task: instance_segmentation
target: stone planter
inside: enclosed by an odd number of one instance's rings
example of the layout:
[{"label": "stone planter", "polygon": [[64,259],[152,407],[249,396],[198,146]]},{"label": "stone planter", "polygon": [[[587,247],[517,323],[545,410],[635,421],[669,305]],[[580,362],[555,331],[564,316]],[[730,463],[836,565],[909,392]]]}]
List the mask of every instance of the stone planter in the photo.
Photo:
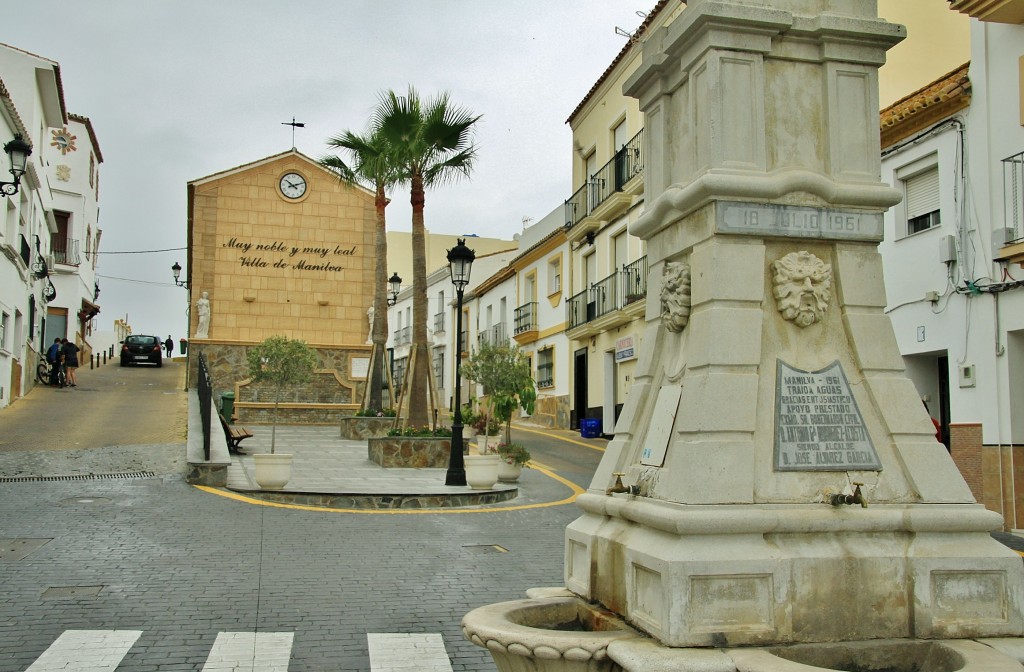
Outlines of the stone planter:
[{"label": "stone planter", "polygon": [[447,437],[384,437],[368,439],[368,459],[385,468],[447,468],[451,446],[451,439]]},{"label": "stone planter", "polygon": [[340,438],[351,440],[363,440],[386,437],[388,431],[395,425],[396,417],[373,417],[351,416],[340,418]]},{"label": "stone planter", "polygon": [[276,454],[257,454],[253,455],[255,466],[255,480],[262,489],[271,490],[281,490],[290,481],[293,455],[289,454]]},{"label": "stone planter", "polygon": [[464,457],[464,463],[467,484],[473,489],[479,489],[484,490],[493,488],[498,480],[498,468],[501,461],[497,454],[477,455],[470,454]]}]

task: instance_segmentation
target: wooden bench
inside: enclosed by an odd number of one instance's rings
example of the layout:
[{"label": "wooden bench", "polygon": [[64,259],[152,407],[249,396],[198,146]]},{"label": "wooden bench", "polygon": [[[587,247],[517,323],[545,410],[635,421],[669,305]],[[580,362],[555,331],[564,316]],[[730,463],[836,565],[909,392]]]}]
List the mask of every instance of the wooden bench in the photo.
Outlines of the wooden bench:
[{"label": "wooden bench", "polygon": [[250,431],[242,427],[231,426],[221,413],[218,413],[225,435],[228,444],[229,452],[233,454],[244,454],[240,448],[240,443],[245,439],[254,436]]}]

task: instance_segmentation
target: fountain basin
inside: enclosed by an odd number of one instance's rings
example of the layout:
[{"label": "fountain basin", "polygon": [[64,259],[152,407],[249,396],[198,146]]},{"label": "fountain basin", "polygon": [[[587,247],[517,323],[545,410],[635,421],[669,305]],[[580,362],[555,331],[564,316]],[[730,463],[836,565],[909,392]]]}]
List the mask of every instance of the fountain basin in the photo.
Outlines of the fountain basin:
[{"label": "fountain basin", "polygon": [[724,652],[734,661],[738,672],[822,672],[826,670],[840,670],[844,672],[982,672],[1004,672],[1019,671],[1021,667],[1019,662],[983,644],[970,640],[881,640],[873,641],[809,644],[753,649],[733,649]]},{"label": "fountain basin", "polygon": [[463,632],[467,639],[490,651],[499,672],[620,672],[623,668],[608,657],[607,647],[611,642],[643,637],[614,614],[575,597],[553,597],[549,598],[517,600],[479,607],[465,615],[462,621]]}]

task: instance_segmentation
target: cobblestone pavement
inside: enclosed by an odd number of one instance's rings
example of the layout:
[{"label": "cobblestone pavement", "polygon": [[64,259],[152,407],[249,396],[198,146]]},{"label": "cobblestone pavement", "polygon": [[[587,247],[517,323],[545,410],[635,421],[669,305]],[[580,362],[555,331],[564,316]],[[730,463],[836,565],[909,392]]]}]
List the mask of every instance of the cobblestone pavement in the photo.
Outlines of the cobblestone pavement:
[{"label": "cobblestone pavement", "polygon": [[[460,618],[476,606],[522,597],[530,587],[562,585],[563,528],[580,513],[571,505],[515,511],[490,510],[439,514],[360,514],[280,509],[234,501],[189,487],[183,477],[184,442],[178,438],[185,404],[178,377],[184,368],[176,363],[159,370],[110,367],[81,375],[79,389],[38,388],[11,408],[1,411],[0,493],[0,672],[55,669],[62,654],[81,666],[90,654],[81,641],[102,636],[96,655],[118,655],[117,672],[209,670],[212,658],[251,649],[259,661],[261,646],[277,647],[278,660],[216,669],[312,672],[383,670],[371,658],[371,642],[394,641],[381,635],[408,633],[442,645],[441,654],[455,671],[494,671],[489,653],[462,638]],[[601,453],[564,441],[555,462],[573,468],[573,480],[585,487]],[[66,410],[73,430],[46,426],[54,404]],[[147,441],[130,442],[116,425],[123,422],[142,429]],[[107,474],[149,471],[155,475],[109,478]],[[50,480],[57,476],[77,476],[81,480]],[[10,479],[38,475],[41,480]]]}]

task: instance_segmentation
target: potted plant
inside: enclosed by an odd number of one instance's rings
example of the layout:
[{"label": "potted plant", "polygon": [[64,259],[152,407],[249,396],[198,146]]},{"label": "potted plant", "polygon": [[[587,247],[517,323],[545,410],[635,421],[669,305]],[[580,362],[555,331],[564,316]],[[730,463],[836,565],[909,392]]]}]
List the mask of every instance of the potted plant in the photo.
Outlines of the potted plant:
[{"label": "potted plant", "polygon": [[247,352],[248,372],[253,383],[266,383],[273,390],[274,404],[271,415],[272,419],[271,448],[270,454],[254,454],[256,480],[262,489],[282,490],[290,479],[292,459],[292,454],[276,454],[276,429],[278,410],[282,392],[288,386],[302,384],[310,379],[317,360],[315,352],[302,340],[295,340],[282,336],[271,336]]},{"label": "potted plant", "polygon": [[521,444],[515,443],[503,443],[498,446],[497,450],[500,460],[498,468],[498,480],[505,482],[514,482],[518,480],[521,474],[523,467],[531,460],[531,455],[527,448]]},{"label": "potted plant", "polygon": [[487,461],[487,470],[493,469],[493,480],[487,487],[492,487],[498,478],[497,471],[501,461],[495,450],[498,442],[493,447],[487,437],[492,429],[496,435],[500,432],[500,422],[505,424],[505,443],[511,443],[510,434],[511,415],[518,404],[528,413],[532,413],[536,395],[529,362],[518,348],[510,344],[494,345],[483,341],[462,369],[466,378],[482,386],[488,397],[482,407],[483,429],[486,433],[482,442],[478,435],[477,441],[479,456],[469,455],[466,459],[467,482],[473,487],[485,487],[474,485],[471,481],[471,464]]}]

